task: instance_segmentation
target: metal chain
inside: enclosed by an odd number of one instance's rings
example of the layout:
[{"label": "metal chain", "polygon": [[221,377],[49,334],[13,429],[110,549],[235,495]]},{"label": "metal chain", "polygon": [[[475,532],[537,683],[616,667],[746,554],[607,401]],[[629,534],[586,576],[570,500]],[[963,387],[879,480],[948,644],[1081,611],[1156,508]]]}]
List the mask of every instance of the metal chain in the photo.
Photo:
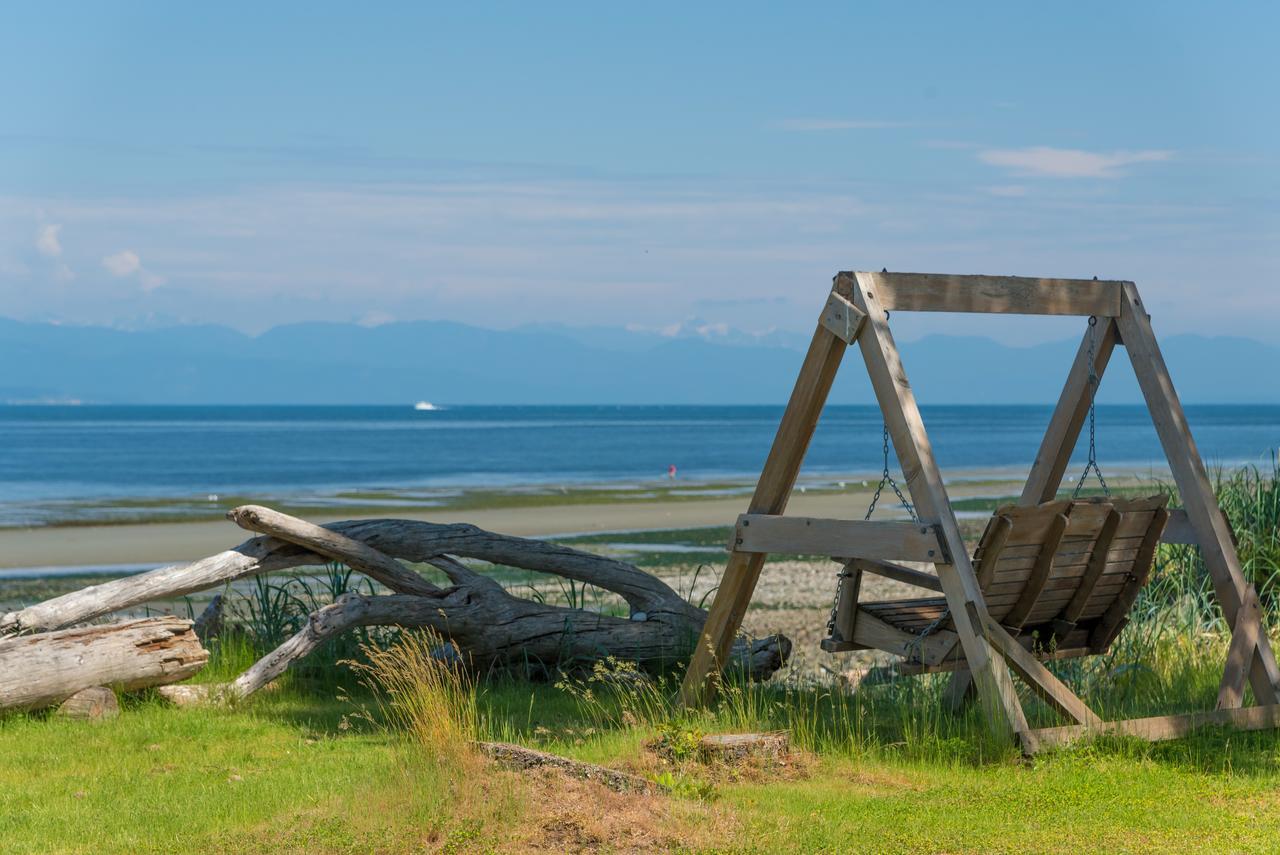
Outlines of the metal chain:
[{"label": "metal chain", "polygon": [[837,583],[835,596],[832,605],[827,623],[827,637],[834,637],[836,629],[837,612],[843,588],[847,579],[852,575],[845,565],[842,567],[837,576]]},{"label": "metal chain", "polygon": [[1089,442],[1087,462],[1073,492],[1072,499],[1078,498],[1090,471],[1094,472],[1105,496],[1111,496],[1109,487],[1097,462],[1096,439],[1096,392],[1099,380],[1095,366],[1096,338],[1097,316],[1089,316],[1089,349],[1088,353],[1089,371],[1088,379],[1090,396],[1089,413]]},{"label": "metal chain", "polygon": [[890,439],[887,423],[883,425],[882,447],[883,461],[882,476],[864,517],[864,521],[869,520],[875,511],[885,485],[891,486],[900,503],[907,511],[913,521],[918,522],[919,520],[913,505],[905,496],[897,482],[892,476],[889,465],[889,457]]}]

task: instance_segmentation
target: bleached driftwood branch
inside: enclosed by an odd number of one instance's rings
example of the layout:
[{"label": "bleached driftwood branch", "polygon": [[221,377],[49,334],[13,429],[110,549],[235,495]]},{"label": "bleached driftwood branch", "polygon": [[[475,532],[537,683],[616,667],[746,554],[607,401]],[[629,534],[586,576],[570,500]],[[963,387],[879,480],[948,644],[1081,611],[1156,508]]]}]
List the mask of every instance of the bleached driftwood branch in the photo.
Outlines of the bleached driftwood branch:
[{"label": "bleached driftwood branch", "polygon": [[[465,524],[446,525],[395,519],[343,522],[320,526],[259,506],[243,506],[227,515],[241,527],[263,534],[217,556],[87,588],[0,617],[0,634],[67,626],[154,599],[179,596],[252,575],[337,560],[384,583],[394,593],[375,596],[347,595],[311,615],[306,626],[242,675],[228,688],[239,697],[256,691],[329,638],[358,626],[385,625],[431,628],[453,644],[477,668],[536,662],[552,665],[609,655],[647,665],[673,662],[688,654],[707,616],[659,579],[625,562],[542,541],[496,534]],[[530,601],[510,594],[494,580],[463,565],[451,556],[534,570],[590,584],[618,594],[629,606],[629,617],[617,617]],[[768,678],[790,654],[790,641],[781,635],[736,644],[731,665],[755,679]],[[452,585],[441,589],[395,559],[439,567]]]}]

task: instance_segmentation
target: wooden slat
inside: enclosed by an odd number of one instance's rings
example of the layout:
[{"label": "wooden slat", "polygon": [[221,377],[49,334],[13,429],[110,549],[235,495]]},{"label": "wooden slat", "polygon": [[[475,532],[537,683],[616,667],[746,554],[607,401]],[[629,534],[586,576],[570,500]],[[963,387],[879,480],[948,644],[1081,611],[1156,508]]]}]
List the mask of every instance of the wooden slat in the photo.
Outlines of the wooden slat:
[{"label": "wooden slat", "polygon": [[[1047,581],[1042,591],[1042,597],[1058,593],[1060,602],[1064,603],[1070,600],[1081,584],[1085,574],[1081,573],[1073,576],[1059,578],[1056,574]],[[1097,591],[1117,590],[1126,584],[1134,562],[1129,561],[1114,565],[1107,565],[1115,571],[1102,575],[1096,586]],[[1016,602],[1026,587],[1026,582],[1018,583],[1008,583],[988,590],[987,597],[989,605],[999,602]]]},{"label": "wooden slat", "polygon": [[[1090,330],[1086,331],[1033,464],[1019,502],[1022,506],[1034,506],[1052,499],[1058,490],[1088,412],[1090,400]],[[1118,340],[1117,328],[1114,318],[1099,322],[1092,357],[1093,372],[1100,382]]]},{"label": "wooden slat", "polygon": [[1046,536],[1041,553],[1024,589],[1010,612],[1005,616],[1003,623],[1014,628],[1020,628],[1033,608],[1052,572],[1056,551],[1068,524],[1068,516],[1059,514]]},{"label": "wooden slat", "polygon": [[1149,577],[1160,535],[1168,515],[1167,511],[1160,509],[1156,513],[1136,558],[1128,581],[1108,607],[1091,635],[1091,644],[1099,654],[1107,649],[1127,621],[1127,616],[1140,591],[1145,585]]},{"label": "wooden slat", "polygon": [[875,286],[871,291],[887,311],[908,311],[1069,315],[1110,317],[1119,315],[1122,282],[1072,279],[1044,279],[1027,277],[909,273],[887,273],[871,274],[859,272],[855,276],[863,280],[873,277]]},{"label": "wooden slat", "polygon": [[[780,514],[784,511],[818,420],[847,345],[819,323],[816,329],[748,509],[750,513]],[[730,557],[681,687],[681,703],[691,705],[706,701],[712,688],[707,677],[724,663],[744,616],[765,560],[765,554],[733,552]],[[837,277],[832,290],[847,298],[852,296],[852,283]]]},{"label": "wooden slat", "polygon": [[[1055,563],[1065,566],[1071,563],[1087,563],[1094,552],[1098,541],[1097,537],[1075,538],[1065,536],[1057,553],[1059,560]],[[1006,548],[1003,554],[1002,569],[1007,566],[1012,567],[1019,561],[1025,560],[1033,563],[1040,550],[1033,544]],[[1111,536],[1110,552],[1135,551],[1139,547],[1145,534],[1145,528],[1137,534],[1125,537]]]},{"label": "wooden slat", "polygon": [[1031,730],[1028,735],[1032,750],[1028,753],[1067,745],[1082,738],[1102,734],[1132,736],[1151,741],[1176,739],[1189,735],[1198,729],[1208,726],[1227,726],[1246,731],[1280,727],[1280,704],[1233,709],[1229,709],[1108,722],[1092,727],[1076,725]]},{"label": "wooden slat", "polygon": [[943,589],[941,583],[936,575],[905,567],[885,561],[858,558],[850,562],[861,570],[910,585],[939,592]]},{"label": "wooden slat", "polygon": [[1028,727],[1009,669],[971,620],[965,605],[972,603],[980,613],[985,611],[985,603],[907,376],[888,325],[885,305],[876,297],[881,281],[876,273],[855,275],[853,301],[867,316],[858,341],[876,397],[890,433],[909,492],[921,520],[938,525],[939,539],[952,563],[935,564],[952,612],[955,627],[993,732],[1021,735]]},{"label": "wooden slat", "polygon": [[1077,622],[1095,587],[1101,578],[1107,566],[1110,547],[1120,521],[1120,514],[1113,509],[1109,513],[1095,542],[1094,550],[1084,575],[1062,614],[1061,619],[1070,625]]},{"label": "wooden slat", "polygon": [[[992,585],[1006,586],[1012,583],[1019,583],[1030,577],[1039,559],[1020,558],[1007,560],[998,566]],[[1064,557],[1059,553],[1055,556],[1053,578],[1080,578],[1084,576],[1089,564],[1090,555],[1071,554]],[[1138,553],[1138,546],[1110,550],[1106,554],[1106,573],[1127,572],[1128,566],[1132,564]]]},{"label": "wooden slat", "polygon": [[932,562],[938,561],[943,553],[936,534],[930,527],[906,521],[873,520],[869,521],[856,521],[755,514],[743,514],[737,521],[733,550],[742,552],[799,554],[838,556],[845,559],[859,557],[891,560]]},{"label": "wooden slat", "polygon": [[[1230,625],[1234,626],[1237,613],[1249,597],[1250,586],[1243,574],[1227,523],[1219,508],[1212,488],[1144,307],[1134,286],[1128,283],[1122,290],[1122,310],[1119,320],[1120,330],[1180,494],[1214,584],[1216,596]],[[1280,671],[1266,633],[1260,633],[1259,643],[1251,659],[1249,682],[1259,703],[1280,703]]]}]

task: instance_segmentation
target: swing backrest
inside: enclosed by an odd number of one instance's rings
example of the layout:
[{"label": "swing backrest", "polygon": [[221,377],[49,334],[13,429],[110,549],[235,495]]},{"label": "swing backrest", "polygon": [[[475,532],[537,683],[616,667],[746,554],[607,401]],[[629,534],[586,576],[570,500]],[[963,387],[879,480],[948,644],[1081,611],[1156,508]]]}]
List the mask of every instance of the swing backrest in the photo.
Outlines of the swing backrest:
[{"label": "swing backrest", "polygon": [[1013,629],[1050,626],[1060,638],[1078,626],[1090,628],[1089,647],[1105,649],[1117,634],[1135,598],[1149,577],[1155,551],[1168,516],[1166,493],[1143,498],[1078,499],[1055,501],[1031,507],[1009,505],[999,508],[990,520],[974,555],[975,569],[991,618]]}]

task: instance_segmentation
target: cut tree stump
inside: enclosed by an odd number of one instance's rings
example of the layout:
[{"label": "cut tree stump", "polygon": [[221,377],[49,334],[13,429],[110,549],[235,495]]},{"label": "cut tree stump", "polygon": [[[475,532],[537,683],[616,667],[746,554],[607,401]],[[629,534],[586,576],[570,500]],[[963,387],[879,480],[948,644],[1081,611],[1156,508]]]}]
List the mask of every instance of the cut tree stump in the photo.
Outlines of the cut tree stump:
[{"label": "cut tree stump", "polygon": [[126,691],[181,681],[201,670],[209,656],[192,629],[192,621],[171,617],[158,617],[0,639],[0,709],[36,709],[57,704],[87,688],[108,685]]},{"label": "cut tree stump", "polygon": [[704,736],[699,742],[698,748],[701,759],[708,761],[717,761],[731,763],[738,763],[748,759],[759,759],[776,760],[785,758],[789,751],[789,735],[786,731],[775,732],[730,734],[715,734]]},{"label": "cut tree stump", "polygon": [[101,720],[115,718],[120,714],[120,706],[115,693],[111,688],[104,686],[94,686],[79,691],[67,699],[58,707],[56,715],[70,719]]},{"label": "cut tree stump", "polygon": [[217,701],[225,690],[225,684],[183,684],[159,686],[155,691],[158,695],[177,707],[193,707]]}]

